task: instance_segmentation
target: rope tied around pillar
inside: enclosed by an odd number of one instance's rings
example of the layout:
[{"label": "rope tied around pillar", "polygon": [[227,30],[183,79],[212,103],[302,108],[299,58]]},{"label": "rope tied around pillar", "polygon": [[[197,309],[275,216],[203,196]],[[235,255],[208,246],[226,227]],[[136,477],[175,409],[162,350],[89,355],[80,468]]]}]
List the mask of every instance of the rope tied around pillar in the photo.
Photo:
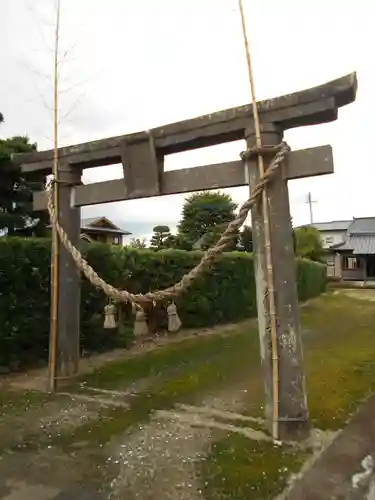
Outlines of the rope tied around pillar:
[{"label": "rope tied around pillar", "polygon": [[55,228],[62,244],[72,257],[77,267],[90,282],[94,286],[100,289],[111,299],[118,302],[131,302],[137,311],[143,311],[143,306],[151,301],[155,302],[174,299],[190,288],[194,281],[207,271],[228,246],[244,223],[251,208],[258,200],[264,188],[271,180],[291,150],[285,141],[275,146],[253,147],[241,153],[240,157],[246,162],[257,156],[272,154],[274,157],[265,173],[251,191],[251,195],[240,208],[237,217],[230,222],[217,243],[205,252],[200,262],[192,269],[178,282],[167,288],[143,294],[134,294],[126,290],[119,290],[102,279],[84,258],[81,253],[71,242],[64,228],[60,225],[53,201],[53,190],[57,183],[53,178],[46,186],[47,194],[47,206],[52,226]]},{"label": "rope tied around pillar", "polygon": [[[255,158],[260,155],[264,157],[267,156],[275,156],[279,152],[286,146],[286,142],[282,142],[278,144],[271,146],[263,145],[258,147],[256,146],[250,148],[240,153],[241,159],[246,162]],[[290,151],[290,148],[287,149]]]}]

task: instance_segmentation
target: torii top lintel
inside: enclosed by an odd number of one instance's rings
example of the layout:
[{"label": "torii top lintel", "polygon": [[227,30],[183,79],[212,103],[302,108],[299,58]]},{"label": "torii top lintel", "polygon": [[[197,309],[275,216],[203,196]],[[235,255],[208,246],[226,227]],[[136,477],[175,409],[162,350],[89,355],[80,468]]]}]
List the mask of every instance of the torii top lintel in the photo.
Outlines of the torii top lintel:
[{"label": "torii top lintel", "polygon": [[[122,150],[124,143],[130,144],[147,140],[151,135],[157,152],[161,155],[170,154],[228,142],[244,138],[244,131],[249,125],[249,119],[253,115],[251,104],[233,108],[155,128],[148,131],[139,132],[71,146],[59,148],[59,160],[81,168],[85,168],[122,163]],[[357,89],[357,78],[355,72],[316,87],[274,98],[258,102],[258,110],[262,121],[276,123],[284,130],[302,126],[331,122],[337,118],[338,108],[354,102]],[[24,172],[42,171],[47,174],[52,172],[53,150],[14,155],[14,160],[21,164]]]}]

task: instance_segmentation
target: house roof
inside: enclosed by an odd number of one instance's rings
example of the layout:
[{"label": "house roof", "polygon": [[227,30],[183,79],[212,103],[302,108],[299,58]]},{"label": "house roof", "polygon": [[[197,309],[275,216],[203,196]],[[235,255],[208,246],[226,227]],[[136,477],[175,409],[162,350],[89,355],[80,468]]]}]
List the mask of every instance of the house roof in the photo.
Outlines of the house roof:
[{"label": "house roof", "polygon": [[[128,231],[122,229],[117,226],[111,221],[105,217],[93,217],[89,218],[85,218],[81,219],[81,230],[88,230],[102,232],[109,232],[124,235],[131,235],[132,233]],[[108,224],[108,225],[113,227],[98,227],[94,226],[95,223],[104,219]]]},{"label": "house roof", "polygon": [[342,220],[340,221],[320,222],[311,224],[314,227],[320,231],[346,231],[349,227],[352,224],[353,220]]},{"label": "house roof", "polygon": [[82,228],[88,226],[97,221],[101,219],[101,218],[96,217],[94,217],[89,218],[85,218],[81,219],[81,226]]},{"label": "house roof", "polygon": [[351,220],[347,220],[324,222],[320,222],[314,223],[311,225],[320,231],[347,231],[351,234],[375,234],[375,217],[363,217],[361,218],[354,218]]},{"label": "house roof", "polygon": [[352,223],[348,228],[348,233],[351,235],[375,235],[375,217],[366,217],[364,218],[357,218],[353,219]]},{"label": "house roof", "polygon": [[[115,225],[115,224],[105,217],[97,217],[95,218],[85,218],[81,219],[80,226],[81,230],[88,230],[96,232],[103,232],[116,234],[123,235],[127,236],[132,234],[131,232],[121,229]],[[112,226],[114,227],[96,227],[91,225],[96,222],[101,220],[104,219]],[[51,228],[50,224],[46,227]]]},{"label": "house roof", "polygon": [[368,217],[364,218],[358,218],[354,219],[348,228],[346,240],[343,243],[329,247],[336,250],[346,250],[351,251],[355,254],[359,255],[370,254],[375,254],[375,217]]},{"label": "house roof", "polygon": [[344,251],[344,250],[351,251],[356,255],[375,254],[375,235],[356,235],[352,236],[349,236],[347,240],[343,243],[329,247],[333,249]]}]

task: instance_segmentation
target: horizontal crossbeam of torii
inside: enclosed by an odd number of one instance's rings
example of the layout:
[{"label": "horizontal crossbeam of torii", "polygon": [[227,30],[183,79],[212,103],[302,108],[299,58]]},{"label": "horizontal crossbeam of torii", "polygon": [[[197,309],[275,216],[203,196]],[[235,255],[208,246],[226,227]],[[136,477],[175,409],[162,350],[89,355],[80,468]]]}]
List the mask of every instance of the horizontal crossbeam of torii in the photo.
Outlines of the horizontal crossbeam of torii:
[{"label": "horizontal crossbeam of torii", "polygon": [[[205,189],[235,187],[246,184],[243,167],[240,161],[218,164],[167,172],[162,171],[164,155],[220,144],[244,138],[245,130],[251,122],[252,114],[252,105],[245,105],[145,131],[76,145],[59,149],[59,162],[81,169],[123,163],[125,183],[119,179],[81,186],[76,191],[75,202],[76,206],[90,205],[130,199],[188,192]],[[338,108],[355,100],[356,84],[356,74],[351,74],[314,88],[259,102],[258,107],[262,122],[277,124],[282,131],[296,127],[334,121],[337,117]],[[292,179],[324,174],[333,172],[332,156],[328,146],[318,148],[312,148],[294,153],[290,158],[291,166],[287,175],[287,179]],[[15,155],[15,160],[21,163],[25,173],[41,171],[47,174],[52,172],[53,150]],[[35,209],[45,208],[45,202],[40,198],[45,196],[36,194]]]},{"label": "horizontal crossbeam of torii", "polygon": [[[222,189],[243,186],[248,184],[243,160],[235,161],[214,164],[163,172],[160,190],[157,195],[168,195],[215,189]],[[112,180],[77,186],[74,191],[74,205],[78,207],[155,196],[149,189],[140,188],[135,192],[129,193],[129,189],[121,178]],[[332,147],[328,145],[291,152],[284,176],[288,180],[333,173]],[[47,197],[45,192],[39,192],[34,194],[34,210],[42,210],[46,208]],[[135,170],[137,164],[135,160]]]},{"label": "horizontal crossbeam of torii", "polygon": [[[256,145],[252,105],[246,105],[144,131],[59,149],[59,182],[57,186],[59,201],[59,220],[73,245],[78,245],[80,233],[80,206],[170,194],[246,185],[255,186],[260,179],[255,159],[245,164],[239,161],[164,172],[164,156],[170,154],[245,139],[249,149]],[[267,421],[272,423],[273,390],[269,319],[272,313],[265,298],[269,292],[273,294],[276,308],[279,375],[279,430],[281,439],[295,437],[300,431],[302,436],[307,429],[308,415],[302,364],[302,348],[296,280],[296,269],[293,244],[287,180],[334,172],[331,146],[321,146],[291,153],[285,165],[275,173],[267,190],[268,217],[273,275],[272,290],[266,282],[267,264],[265,254],[265,221],[260,204],[253,205],[252,218],[254,253],[254,267],[257,295],[257,306],[262,365],[264,372],[266,400],[265,409]],[[258,102],[262,145],[274,146],[280,143],[285,129],[330,122],[336,120],[339,108],[355,101],[357,86],[356,74],[352,73],[317,87],[264,101]],[[59,254],[61,275],[59,281],[57,379],[69,378],[77,373],[79,353],[79,330],[80,279],[75,264],[67,251],[60,245]],[[21,164],[24,173],[52,173],[53,150],[16,155],[14,159]],[[82,186],[81,177],[85,168],[109,165],[123,163],[124,178]],[[36,193],[33,207],[40,209],[46,206],[45,193]],[[272,160],[264,156],[265,170]]]},{"label": "horizontal crossbeam of torii", "polygon": [[[244,138],[244,132],[251,122],[253,114],[251,104],[228,109],[144,131],[66,147],[59,148],[59,158],[77,167],[86,168],[108,165],[121,162],[123,154],[123,143],[136,144],[147,142],[151,136],[157,151],[164,155],[230,142]],[[357,87],[356,74],[354,73],[313,88],[258,102],[259,115],[262,121],[276,123],[284,130],[302,126],[319,124],[334,121],[337,117],[338,108],[346,105],[354,101]],[[41,170],[49,174],[52,170],[53,150],[14,155],[22,164],[25,172]]]}]

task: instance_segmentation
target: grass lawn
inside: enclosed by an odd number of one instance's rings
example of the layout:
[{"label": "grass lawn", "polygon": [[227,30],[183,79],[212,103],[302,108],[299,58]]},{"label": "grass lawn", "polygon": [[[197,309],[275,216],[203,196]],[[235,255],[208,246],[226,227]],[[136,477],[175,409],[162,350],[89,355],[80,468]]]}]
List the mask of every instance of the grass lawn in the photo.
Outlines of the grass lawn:
[{"label": "grass lawn", "polygon": [[[119,390],[139,381],[148,382],[129,401],[129,409],[103,407],[97,419],[60,433],[51,440],[68,451],[77,442],[88,442],[93,448],[101,446],[127,429],[131,432],[134,425],[147,421],[155,410],[172,408],[176,403],[199,403],[201,397],[224,387],[239,384],[247,386],[244,413],[256,416],[260,415],[263,396],[257,332],[253,322],[234,327],[230,334],[198,337],[162,347],[134,358],[110,363],[81,379],[73,391],[89,392],[88,387]],[[301,310],[301,319],[305,331],[304,348],[309,407],[312,423],[317,428],[335,430],[341,428],[361,401],[375,390],[375,301],[375,290],[367,296],[349,295],[341,291],[317,298]],[[277,447],[267,442],[256,442],[239,434],[218,432],[217,439],[211,446],[208,456],[197,465],[197,472],[201,475],[206,500],[239,500],[272,498],[283,488],[290,473],[299,470],[308,453],[287,446]],[[9,405],[11,399],[8,393],[0,402]],[[34,404],[39,404],[38,396],[27,394],[28,399],[35,397]],[[14,407],[22,408],[23,395]]]}]

